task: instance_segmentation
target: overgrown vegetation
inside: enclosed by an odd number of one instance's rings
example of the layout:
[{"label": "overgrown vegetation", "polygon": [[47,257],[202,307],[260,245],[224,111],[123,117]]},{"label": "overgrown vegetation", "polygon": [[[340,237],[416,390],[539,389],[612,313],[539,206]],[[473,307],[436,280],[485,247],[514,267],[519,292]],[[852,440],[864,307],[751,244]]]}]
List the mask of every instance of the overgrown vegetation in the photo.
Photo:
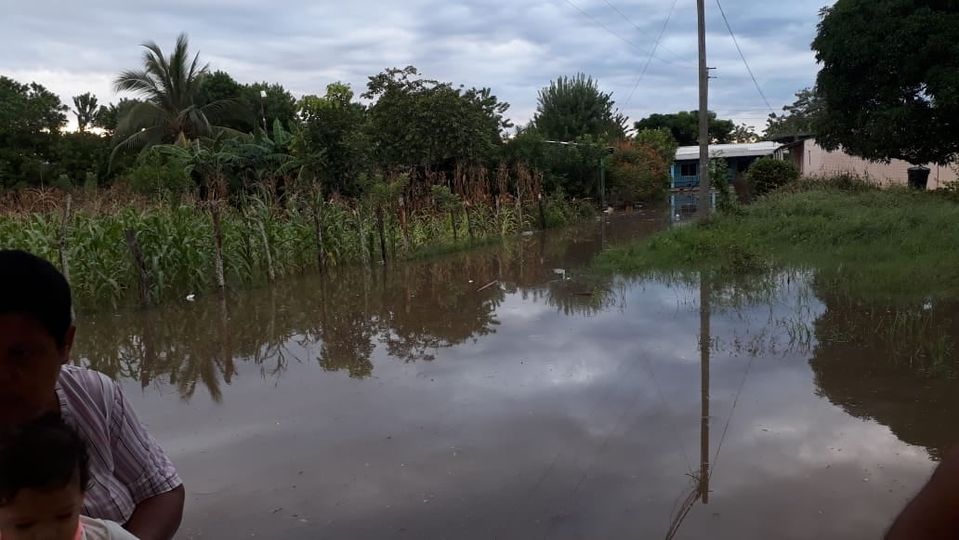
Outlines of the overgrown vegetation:
[{"label": "overgrown vegetation", "polygon": [[658,272],[691,273],[706,269],[724,275],[746,276],[760,274],[785,266],[815,269],[818,280],[831,282],[833,290],[845,290],[858,297],[894,297],[902,295],[954,296],[959,294],[959,275],[954,271],[959,263],[959,230],[954,226],[959,218],[959,205],[934,194],[899,190],[882,190],[849,176],[834,179],[804,180],[793,184],[735,212],[719,214],[699,224],[675,228],[634,245],[606,252],[598,263],[601,268],[629,273]]}]

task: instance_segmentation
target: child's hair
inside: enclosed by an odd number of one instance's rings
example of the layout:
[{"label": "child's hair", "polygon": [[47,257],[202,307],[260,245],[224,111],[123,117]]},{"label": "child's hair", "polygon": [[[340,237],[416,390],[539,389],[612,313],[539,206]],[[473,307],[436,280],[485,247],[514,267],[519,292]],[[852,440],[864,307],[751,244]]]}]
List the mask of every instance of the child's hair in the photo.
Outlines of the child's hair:
[{"label": "child's hair", "polygon": [[72,304],[70,287],[65,278],[50,262],[27,252],[18,250],[0,250],[0,314],[20,313],[32,316],[51,334],[60,348],[64,346],[67,332],[72,322]]},{"label": "child's hair", "polygon": [[20,427],[11,430],[0,437],[0,506],[9,504],[22,489],[53,490],[65,487],[78,478],[81,490],[85,491],[89,482],[88,455],[86,444],[76,430],[68,425],[57,414],[49,414]]}]

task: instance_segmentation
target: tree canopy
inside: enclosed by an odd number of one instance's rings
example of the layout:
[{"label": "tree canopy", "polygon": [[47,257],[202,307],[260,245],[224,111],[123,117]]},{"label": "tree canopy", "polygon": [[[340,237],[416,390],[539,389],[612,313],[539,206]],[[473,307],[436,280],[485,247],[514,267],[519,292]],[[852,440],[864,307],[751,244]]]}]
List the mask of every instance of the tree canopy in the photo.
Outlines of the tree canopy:
[{"label": "tree canopy", "polygon": [[56,138],[61,128],[65,125],[68,108],[60,102],[59,97],[37,83],[24,84],[0,75],[0,184],[9,187],[22,182],[32,182],[43,178],[50,161],[54,157]]},{"label": "tree canopy", "polygon": [[569,142],[585,136],[593,137],[598,140],[611,141],[622,138],[625,133],[626,117],[615,110],[615,104],[611,93],[600,92],[596,81],[587,75],[580,73],[572,77],[561,77],[551,82],[549,86],[540,90],[536,112],[531,125],[545,138],[560,141]]},{"label": "tree canopy", "polygon": [[796,100],[793,104],[785,106],[782,114],[771,114],[768,119],[765,134],[766,138],[772,138],[796,136],[817,135],[817,121],[822,109],[822,102],[815,88],[806,88],[796,93]]},{"label": "tree canopy", "polygon": [[824,8],[813,48],[822,67],[817,80],[817,88],[823,102],[817,140],[826,149],[842,148],[850,153],[874,160],[902,159],[915,164],[932,162],[944,164],[952,160],[959,150],[959,65],[959,13],[954,2],[919,0],[838,0],[832,7]]},{"label": "tree canopy", "polygon": [[95,123],[96,116],[98,112],[98,102],[97,98],[87,91],[86,93],[78,95],[73,97],[74,109],[73,111],[77,119],[78,125],[78,131],[85,132],[87,128]]},{"label": "tree canopy", "polygon": [[[647,129],[654,129],[665,128],[669,130],[680,146],[690,146],[698,144],[699,122],[698,111],[681,111],[673,114],[653,114],[635,123],[635,130],[640,131]],[[735,123],[731,120],[719,119],[714,111],[708,112],[710,144],[724,144],[733,142],[733,134],[736,129]]]},{"label": "tree canopy", "polygon": [[366,152],[367,147],[364,129],[366,118],[366,108],[353,100],[353,92],[349,85],[337,82],[329,84],[323,97],[312,95],[305,96],[298,102],[300,126],[294,145],[296,152],[302,156],[320,149],[323,155],[319,156],[320,164],[316,171],[320,176],[325,189],[350,196],[358,194],[358,180],[367,165]]},{"label": "tree canopy", "polygon": [[510,105],[498,100],[488,88],[454,88],[451,84],[420,78],[416,68],[409,66],[402,69],[392,68],[370,78],[363,97],[376,102],[369,107],[368,130],[373,156],[380,165],[388,168],[407,167],[446,168],[456,161],[485,161],[493,158],[502,143],[502,132],[511,125],[503,116]]},{"label": "tree canopy", "polygon": [[190,58],[188,48],[188,37],[182,33],[177,39],[174,49],[169,56],[164,56],[162,49],[154,42],[144,42],[143,69],[122,71],[117,77],[114,84],[117,92],[131,92],[144,100],[131,107],[119,121],[114,135],[117,140],[115,151],[125,148],[142,148],[157,144],[171,142],[179,138],[190,140],[203,136],[209,136],[224,132],[224,128],[215,124],[219,117],[226,116],[237,104],[231,100],[220,100],[198,105],[198,96],[205,77],[209,71],[208,65],[200,64],[199,53]]}]

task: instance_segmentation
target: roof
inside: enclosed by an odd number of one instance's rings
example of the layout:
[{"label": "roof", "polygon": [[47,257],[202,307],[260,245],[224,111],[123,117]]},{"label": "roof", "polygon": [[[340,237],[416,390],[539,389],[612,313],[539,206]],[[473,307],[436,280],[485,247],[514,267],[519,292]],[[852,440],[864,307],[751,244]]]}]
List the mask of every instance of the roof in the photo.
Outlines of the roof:
[{"label": "roof", "polygon": [[[714,144],[709,146],[709,153],[711,157],[742,157],[765,156],[772,155],[784,145],[776,142],[766,141],[761,142],[744,144]],[[699,158],[699,146],[685,146],[677,148],[676,157],[676,161],[695,160]]]}]

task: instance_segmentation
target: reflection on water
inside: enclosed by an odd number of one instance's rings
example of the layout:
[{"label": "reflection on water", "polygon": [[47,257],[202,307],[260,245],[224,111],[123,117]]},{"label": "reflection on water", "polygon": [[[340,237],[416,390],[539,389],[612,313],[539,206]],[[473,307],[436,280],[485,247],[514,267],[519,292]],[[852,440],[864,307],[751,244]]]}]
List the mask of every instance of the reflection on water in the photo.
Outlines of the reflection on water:
[{"label": "reflection on water", "polygon": [[882,302],[850,298],[811,271],[786,271],[760,276],[623,279],[598,277],[585,270],[602,247],[653,232],[670,221],[672,209],[517,240],[505,245],[372,271],[345,269],[327,277],[309,276],[272,287],[151,310],[83,317],[76,352],[80,361],[121,379],[141,413],[168,447],[192,489],[183,537],[260,536],[279,538],[875,538],[925,477],[934,461],[958,438],[952,426],[959,400],[951,391],[959,374],[955,353],[959,302],[923,299]]},{"label": "reflection on water", "polygon": [[[637,218],[621,218],[544,235],[529,236],[497,248],[485,248],[463,254],[368,271],[347,267],[325,277],[315,276],[285,281],[271,288],[231,295],[226,299],[215,297],[153,310],[89,316],[81,320],[81,330],[74,354],[85,364],[114,377],[138,380],[144,388],[158,380],[177,387],[182,398],[189,399],[201,384],[217,402],[222,396],[222,384],[230,384],[238,362],[251,362],[260,367],[263,377],[281,377],[289,362],[317,362],[324,370],[348,372],[351,377],[362,378],[373,374],[372,354],[377,344],[382,344],[393,358],[406,362],[433,360],[438,350],[494,333],[498,325],[496,311],[506,294],[518,293],[533,301],[541,300],[565,315],[591,315],[615,303],[616,295],[610,278],[599,278],[584,271],[604,242],[619,241],[661,228],[660,213]],[[291,353],[291,343],[312,353],[310,359]]]}]

